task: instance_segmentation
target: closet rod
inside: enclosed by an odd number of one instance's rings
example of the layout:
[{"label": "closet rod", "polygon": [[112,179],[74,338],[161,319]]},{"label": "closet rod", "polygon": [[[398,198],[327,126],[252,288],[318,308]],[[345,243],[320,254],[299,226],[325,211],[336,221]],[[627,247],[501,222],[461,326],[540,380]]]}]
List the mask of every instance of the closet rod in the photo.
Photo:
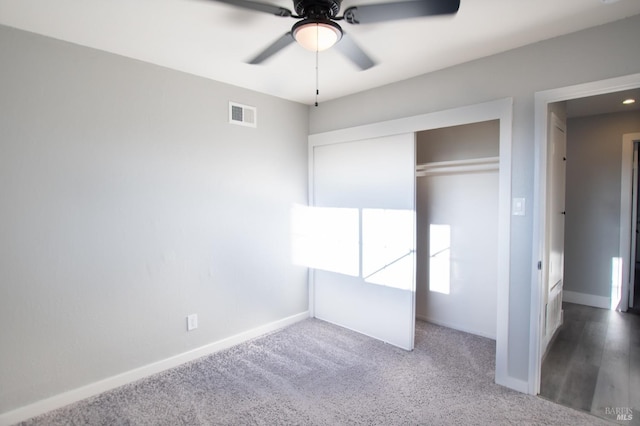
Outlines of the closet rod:
[{"label": "closet rod", "polygon": [[416,175],[419,177],[436,175],[441,174],[468,173],[499,170],[499,157],[485,157],[463,160],[459,160],[435,162],[421,164],[416,166]]}]

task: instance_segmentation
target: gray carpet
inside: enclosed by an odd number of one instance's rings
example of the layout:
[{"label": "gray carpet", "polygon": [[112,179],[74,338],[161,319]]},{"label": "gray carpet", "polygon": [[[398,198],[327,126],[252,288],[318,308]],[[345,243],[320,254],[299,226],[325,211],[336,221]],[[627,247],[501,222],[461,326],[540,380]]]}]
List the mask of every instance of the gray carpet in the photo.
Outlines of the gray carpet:
[{"label": "gray carpet", "polygon": [[597,418],[533,396],[521,394],[494,384],[495,341],[422,322],[416,324],[416,350],[407,352],[367,337],[315,319],[309,319],[285,329],[145,379],[68,406],[22,423],[28,425],[363,425],[598,425],[607,423]]}]

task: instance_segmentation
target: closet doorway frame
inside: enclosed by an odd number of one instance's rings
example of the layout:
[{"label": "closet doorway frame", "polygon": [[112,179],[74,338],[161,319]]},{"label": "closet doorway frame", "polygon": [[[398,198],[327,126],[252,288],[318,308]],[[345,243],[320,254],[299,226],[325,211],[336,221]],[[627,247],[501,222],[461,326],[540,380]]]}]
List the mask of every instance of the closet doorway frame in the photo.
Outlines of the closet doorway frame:
[{"label": "closet doorway frame", "polygon": [[[313,161],[314,150],[316,146],[369,139],[405,133],[415,133],[427,130],[450,127],[492,120],[499,120],[499,195],[498,220],[498,269],[497,300],[496,358],[495,379],[496,383],[524,393],[528,391],[528,382],[509,375],[508,369],[509,339],[510,266],[511,192],[511,183],[513,98],[504,98],[498,100],[414,116],[309,135],[308,141],[309,189],[309,198],[313,199],[314,178]],[[309,270],[309,304],[310,316],[315,316],[315,295],[314,272]]]}]

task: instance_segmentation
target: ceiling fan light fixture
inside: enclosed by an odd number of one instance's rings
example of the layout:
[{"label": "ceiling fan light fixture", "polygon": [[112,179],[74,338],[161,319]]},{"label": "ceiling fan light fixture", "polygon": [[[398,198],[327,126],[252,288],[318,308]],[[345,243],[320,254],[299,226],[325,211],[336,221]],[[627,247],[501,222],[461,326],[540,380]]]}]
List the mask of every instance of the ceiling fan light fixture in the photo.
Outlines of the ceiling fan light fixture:
[{"label": "ceiling fan light fixture", "polygon": [[292,33],[295,40],[299,44],[304,48],[311,51],[322,51],[330,48],[341,39],[343,33],[341,27],[335,22],[328,20],[320,20],[306,19],[296,23],[292,29]]}]

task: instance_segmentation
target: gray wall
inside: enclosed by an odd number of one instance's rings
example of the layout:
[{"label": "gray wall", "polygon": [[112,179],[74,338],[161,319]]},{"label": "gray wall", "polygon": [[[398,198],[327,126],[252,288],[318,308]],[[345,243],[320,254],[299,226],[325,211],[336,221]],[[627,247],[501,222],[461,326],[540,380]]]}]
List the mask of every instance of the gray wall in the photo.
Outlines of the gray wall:
[{"label": "gray wall", "polygon": [[[308,309],[306,270],[291,264],[290,212],[293,205],[307,203],[307,163],[308,107],[128,59],[0,26],[0,363],[0,413],[175,355]],[[227,124],[228,100],[258,107],[258,129]],[[186,333],[186,314],[199,314],[199,329]]]},{"label": "gray wall", "polygon": [[487,157],[497,157],[499,153],[499,120],[487,121],[418,132],[416,138],[416,160],[417,164],[432,162],[473,159]]},{"label": "gray wall", "polygon": [[534,173],[534,92],[636,73],[640,73],[640,57],[637,53],[640,36],[640,15],[628,19],[560,37],[382,87],[325,103],[310,112],[310,133],[316,133],[432,112],[508,97],[514,98],[512,172],[512,196],[526,198],[528,209],[525,217],[512,217],[511,234],[511,260],[508,373],[513,378],[528,380],[529,330],[532,263],[532,220],[531,211]]},{"label": "gray wall", "polygon": [[611,297],[611,262],[613,257],[619,257],[620,205],[622,140],[623,134],[640,132],[640,113],[636,111],[567,119],[567,174],[565,242],[565,290],[597,296]]}]

